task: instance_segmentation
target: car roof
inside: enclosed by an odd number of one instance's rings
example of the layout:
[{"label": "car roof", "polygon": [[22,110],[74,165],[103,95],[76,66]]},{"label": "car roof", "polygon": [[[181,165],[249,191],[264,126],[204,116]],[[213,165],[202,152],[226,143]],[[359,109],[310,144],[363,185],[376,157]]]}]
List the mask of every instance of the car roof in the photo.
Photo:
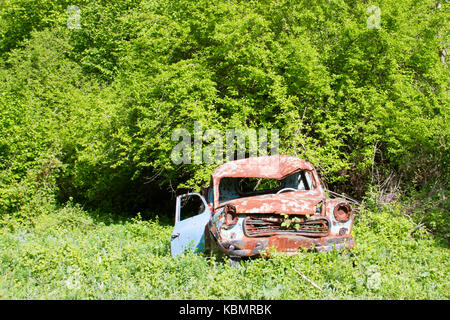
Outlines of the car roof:
[{"label": "car roof", "polygon": [[313,170],[314,168],[310,163],[305,160],[297,158],[293,156],[285,155],[274,155],[270,156],[265,156],[242,159],[228,162],[221,165],[214,170],[212,174],[213,180],[217,181],[224,177],[252,177],[259,178],[282,179],[288,175],[301,170]]}]

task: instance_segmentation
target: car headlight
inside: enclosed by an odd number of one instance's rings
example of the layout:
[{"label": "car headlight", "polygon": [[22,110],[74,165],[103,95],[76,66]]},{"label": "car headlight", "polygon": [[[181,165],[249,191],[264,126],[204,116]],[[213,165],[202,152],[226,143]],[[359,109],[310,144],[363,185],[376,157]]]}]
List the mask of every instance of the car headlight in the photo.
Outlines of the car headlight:
[{"label": "car headlight", "polygon": [[341,222],[345,222],[349,220],[351,216],[352,212],[350,205],[346,203],[340,203],[335,206],[333,213],[337,221]]},{"label": "car headlight", "polygon": [[238,221],[238,217],[236,213],[236,208],[234,205],[228,204],[227,204],[224,209],[225,217],[225,225],[230,226],[235,225]]}]

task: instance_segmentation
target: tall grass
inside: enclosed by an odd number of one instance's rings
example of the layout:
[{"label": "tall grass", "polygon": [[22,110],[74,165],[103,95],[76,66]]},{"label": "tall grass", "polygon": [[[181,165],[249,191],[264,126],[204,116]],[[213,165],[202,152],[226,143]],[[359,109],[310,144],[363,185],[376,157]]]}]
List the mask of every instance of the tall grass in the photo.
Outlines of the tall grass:
[{"label": "tall grass", "polygon": [[[132,219],[117,221],[100,219],[70,203],[63,208],[38,216],[32,226],[21,225],[12,227],[4,223],[0,230],[0,298],[5,299],[326,299],[330,296],[335,299],[449,299],[449,249],[424,231],[412,232],[413,224],[401,214],[401,208],[394,205],[387,207],[381,213],[363,209],[359,214],[354,229],[356,247],[348,252],[335,252],[325,253],[303,252],[295,256],[276,256],[270,259],[256,259],[242,262],[241,267],[233,267],[212,257],[194,254],[189,254],[176,258],[170,256],[170,237],[172,226],[157,219],[146,221]],[[296,272],[294,268],[323,289],[318,290]]]}]

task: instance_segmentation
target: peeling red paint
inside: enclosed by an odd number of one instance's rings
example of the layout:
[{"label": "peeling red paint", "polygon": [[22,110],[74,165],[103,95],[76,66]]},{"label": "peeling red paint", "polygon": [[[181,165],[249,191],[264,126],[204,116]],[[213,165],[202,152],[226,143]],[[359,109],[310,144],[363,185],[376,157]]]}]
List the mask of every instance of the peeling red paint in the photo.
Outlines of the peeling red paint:
[{"label": "peeling red paint", "polygon": [[[212,174],[212,180],[214,188],[214,208],[219,208],[219,190],[220,180],[225,177],[238,177],[243,178],[248,177],[274,179],[280,180],[289,175],[302,170],[307,170],[312,172],[314,181],[316,184],[316,192],[312,192],[307,198],[303,199],[311,201],[312,198],[317,197],[322,198],[324,195],[323,190],[318,182],[320,181],[314,168],[310,163],[302,159],[286,155],[278,155],[276,156],[267,156],[244,159],[228,162],[216,168]],[[269,203],[271,199],[263,199],[272,196],[270,195],[256,197],[253,199],[246,198],[241,200],[244,202],[250,200],[249,208],[256,209],[255,207],[251,207],[251,203],[260,202]],[[292,209],[287,209],[300,212],[297,208],[297,204],[291,204]],[[292,196],[288,196],[284,200],[290,201]],[[282,195],[278,195],[276,199],[283,199]],[[298,197],[292,200],[299,200]],[[241,207],[246,205],[241,203]]]},{"label": "peeling red paint", "polygon": [[[355,245],[351,234],[353,222],[353,217],[351,207],[345,199],[331,199],[327,198],[315,168],[307,161],[286,155],[278,155],[244,159],[226,163],[220,166],[213,172],[210,189],[213,193],[208,199],[208,204],[212,212],[212,217],[207,226],[205,241],[207,246],[216,248],[227,255],[233,257],[240,257],[259,256],[267,249],[273,247],[276,251],[292,254],[303,248],[328,251],[334,249],[351,248]],[[259,178],[274,179],[282,181],[305,170],[311,175],[310,188],[299,190],[291,188],[286,188],[263,194],[244,196],[221,202],[220,185],[223,178]],[[290,224],[282,223],[289,219]]]}]

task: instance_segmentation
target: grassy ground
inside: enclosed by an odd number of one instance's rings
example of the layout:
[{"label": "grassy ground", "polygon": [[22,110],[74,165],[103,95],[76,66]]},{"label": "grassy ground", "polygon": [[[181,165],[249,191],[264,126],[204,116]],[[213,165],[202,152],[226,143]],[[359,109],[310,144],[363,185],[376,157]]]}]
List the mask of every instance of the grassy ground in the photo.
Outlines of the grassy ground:
[{"label": "grassy ground", "polygon": [[[267,260],[259,259],[244,262],[240,268],[234,268],[213,258],[190,254],[174,259],[170,255],[170,237],[172,226],[157,219],[150,221],[132,219],[116,222],[96,218],[76,206],[69,205],[64,208],[37,217],[33,227],[4,225],[0,230],[0,298],[5,299],[327,299],[327,295],[337,299],[449,299],[449,249],[445,244],[422,232],[411,234],[412,224],[400,214],[400,209],[394,206],[381,212],[362,211],[358,217],[354,229],[356,246],[351,252],[311,253],[302,253],[294,257],[276,257]],[[322,288],[321,292],[300,276],[293,268],[299,271]]]}]

